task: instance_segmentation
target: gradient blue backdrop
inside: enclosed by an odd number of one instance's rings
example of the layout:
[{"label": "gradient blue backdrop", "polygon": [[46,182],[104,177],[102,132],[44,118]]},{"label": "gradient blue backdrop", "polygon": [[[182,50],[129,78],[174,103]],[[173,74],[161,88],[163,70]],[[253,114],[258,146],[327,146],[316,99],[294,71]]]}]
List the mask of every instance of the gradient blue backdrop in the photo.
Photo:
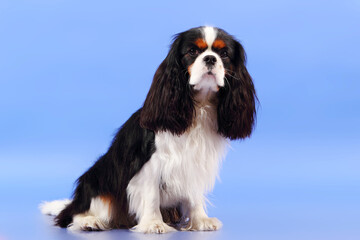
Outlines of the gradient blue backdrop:
[{"label": "gradient blue backdrop", "polygon": [[143,103],[155,70],[166,55],[173,34],[201,25],[208,24],[223,28],[242,42],[248,55],[248,69],[253,77],[260,102],[257,125],[253,137],[244,141],[233,143],[220,174],[222,181],[217,183],[214,193],[209,197],[215,206],[209,208],[209,214],[222,220],[225,228],[215,233],[178,233],[162,236],[163,239],[360,239],[360,60],[360,1],[321,1],[315,0],[293,1],[278,0],[268,1],[135,1],[1,0],[0,7],[0,239],[70,239],[75,238],[138,239],[154,237],[119,231],[75,235],[51,226],[51,218],[40,215],[37,206],[41,201],[70,197],[75,179],[106,151],[117,128]]}]

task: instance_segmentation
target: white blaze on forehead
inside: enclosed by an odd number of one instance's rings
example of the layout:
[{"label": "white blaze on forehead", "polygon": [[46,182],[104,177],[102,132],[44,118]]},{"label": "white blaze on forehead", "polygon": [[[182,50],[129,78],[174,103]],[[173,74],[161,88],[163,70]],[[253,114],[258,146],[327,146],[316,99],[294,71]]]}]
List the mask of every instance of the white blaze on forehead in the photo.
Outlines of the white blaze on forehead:
[{"label": "white blaze on forehead", "polygon": [[206,42],[208,46],[208,48],[212,49],[211,48],[211,47],[217,36],[217,29],[216,29],[213,27],[212,27],[207,26],[203,28],[204,37]]}]

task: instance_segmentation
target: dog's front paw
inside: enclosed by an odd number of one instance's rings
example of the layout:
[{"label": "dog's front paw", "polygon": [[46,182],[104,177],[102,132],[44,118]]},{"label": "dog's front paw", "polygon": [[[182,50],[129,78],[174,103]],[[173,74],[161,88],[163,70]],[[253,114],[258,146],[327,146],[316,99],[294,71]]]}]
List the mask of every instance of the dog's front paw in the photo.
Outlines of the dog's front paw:
[{"label": "dog's front paw", "polygon": [[147,222],[143,223],[140,223],[132,228],[130,229],[135,232],[148,233],[158,233],[158,234],[176,231],[177,230],[173,228],[164,223],[163,221],[159,220],[156,220]]},{"label": "dog's front paw", "polygon": [[195,231],[212,231],[219,230],[222,226],[222,222],[216,218],[213,218],[206,217],[202,218],[197,218],[193,219],[191,223],[190,230]]}]

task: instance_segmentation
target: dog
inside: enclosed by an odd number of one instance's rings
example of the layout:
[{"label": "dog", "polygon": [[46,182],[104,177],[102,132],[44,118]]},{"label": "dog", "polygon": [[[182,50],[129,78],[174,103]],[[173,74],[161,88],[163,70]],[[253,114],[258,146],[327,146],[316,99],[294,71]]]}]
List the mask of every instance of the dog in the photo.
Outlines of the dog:
[{"label": "dog", "polygon": [[246,58],[244,48],[237,40],[222,29],[203,25],[175,35],[169,53],[158,68],[142,108],[135,112],[121,127],[108,150],[91,168],[78,178],[72,200],[60,200],[42,203],[40,208],[43,214],[55,215],[56,226],[73,230],[104,230],[118,228],[128,228],[136,232],[151,233],[164,233],[179,230],[210,231],[221,229],[222,223],[216,218],[209,218],[205,210],[206,204],[206,196],[213,188],[221,162],[224,158],[230,140],[247,138],[252,134],[256,117],[257,96],[252,79],[245,66]]}]

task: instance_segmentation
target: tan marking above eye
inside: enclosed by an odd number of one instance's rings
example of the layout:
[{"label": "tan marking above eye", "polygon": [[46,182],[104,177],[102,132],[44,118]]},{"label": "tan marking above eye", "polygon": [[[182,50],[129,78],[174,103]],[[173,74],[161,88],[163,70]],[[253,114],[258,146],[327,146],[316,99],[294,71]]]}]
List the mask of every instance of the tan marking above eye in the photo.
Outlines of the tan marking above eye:
[{"label": "tan marking above eye", "polygon": [[199,38],[195,41],[195,44],[199,47],[197,48],[204,49],[208,47],[205,41],[203,40],[205,39]]},{"label": "tan marking above eye", "polygon": [[218,39],[214,41],[213,46],[215,48],[220,49],[225,47],[226,45],[224,41],[219,39]]}]

